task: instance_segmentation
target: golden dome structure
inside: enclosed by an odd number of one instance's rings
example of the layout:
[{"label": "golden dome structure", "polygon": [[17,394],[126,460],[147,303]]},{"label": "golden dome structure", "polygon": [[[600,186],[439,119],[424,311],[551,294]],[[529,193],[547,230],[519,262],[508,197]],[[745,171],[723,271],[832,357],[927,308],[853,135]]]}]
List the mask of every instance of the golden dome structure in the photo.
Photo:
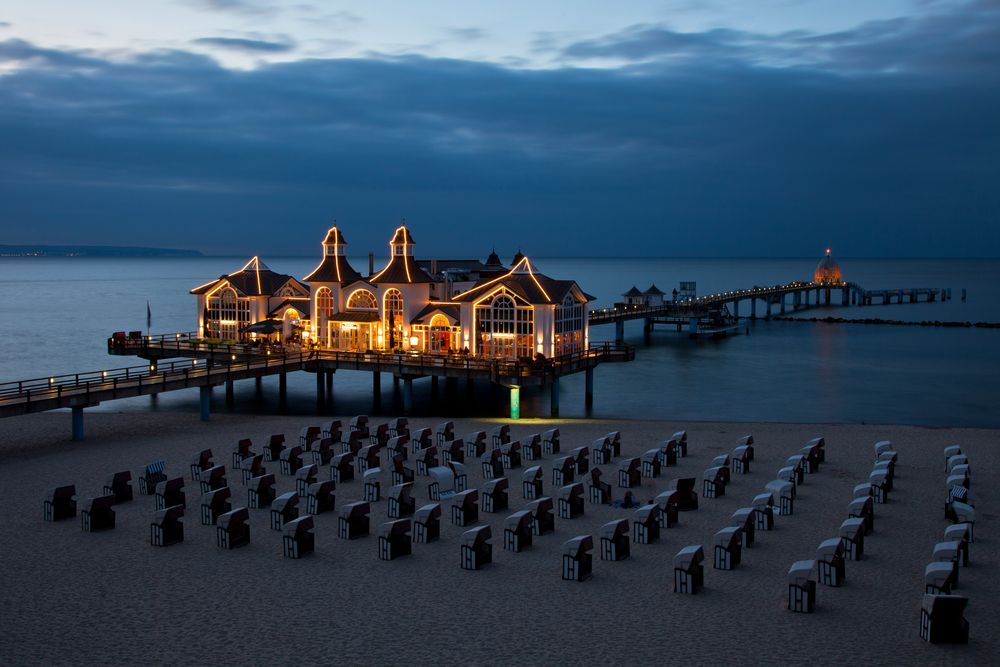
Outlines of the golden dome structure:
[{"label": "golden dome structure", "polygon": [[831,249],[827,248],[825,256],[818,263],[814,273],[814,283],[822,285],[838,285],[843,283],[843,279],[842,272],[837,262],[831,257]]}]

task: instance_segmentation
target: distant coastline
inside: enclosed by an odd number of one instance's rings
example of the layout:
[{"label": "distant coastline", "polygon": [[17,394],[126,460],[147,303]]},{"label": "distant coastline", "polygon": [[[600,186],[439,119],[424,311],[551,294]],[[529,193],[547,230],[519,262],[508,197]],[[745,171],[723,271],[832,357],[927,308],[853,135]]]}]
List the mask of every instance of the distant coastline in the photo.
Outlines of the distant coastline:
[{"label": "distant coastline", "polygon": [[0,257],[202,257],[202,253],[196,250],[163,248],[121,246],[51,245],[12,245],[0,244]]}]

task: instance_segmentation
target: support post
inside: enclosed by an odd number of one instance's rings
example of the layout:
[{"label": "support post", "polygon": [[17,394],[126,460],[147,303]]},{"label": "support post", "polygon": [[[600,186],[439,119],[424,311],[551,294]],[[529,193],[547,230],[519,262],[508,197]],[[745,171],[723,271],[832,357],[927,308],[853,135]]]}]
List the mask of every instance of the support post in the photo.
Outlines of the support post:
[{"label": "support post", "polygon": [[431,378],[431,388],[432,394],[437,394],[439,391],[439,379],[437,375],[433,375]]},{"label": "support post", "polygon": [[282,410],[287,407],[287,373],[283,372],[279,374],[279,406]]},{"label": "support post", "polygon": [[84,440],[84,431],[83,406],[74,406],[71,408],[72,432],[72,440],[78,442]]},{"label": "support post", "polygon": [[325,379],[322,371],[316,371],[316,389],[317,405],[322,406],[325,401]]},{"label": "support post", "polygon": [[783,315],[786,311],[786,294],[780,294],[780,313]]},{"label": "support post", "polygon": [[698,333],[698,317],[690,317],[688,325],[688,332],[691,337],[696,337]]},{"label": "support post", "polygon": [[559,377],[557,376],[552,378],[550,385],[550,416],[554,418],[559,417]]},{"label": "support post", "polygon": [[234,380],[226,380],[226,400],[227,406],[232,406],[234,402]]},{"label": "support post", "polygon": [[769,296],[766,300],[766,312],[765,316],[767,320],[770,320],[772,313],[772,301]]},{"label": "support post", "polygon": [[624,342],[624,320],[620,320],[615,323],[615,341],[618,345]]},{"label": "support post", "polygon": [[262,376],[257,376],[255,379],[255,391],[259,396],[262,392]]},{"label": "support post", "polygon": [[201,421],[208,422],[210,419],[210,410],[211,386],[207,385],[204,385],[199,388],[200,398],[200,417]]},{"label": "support post", "polygon": [[738,299],[733,301],[733,314],[735,319],[739,319],[739,301]]},{"label": "support post", "polygon": [[517,384],[510,385],[510,420],[518,420],[520,417],[520,388]]},{"label": "support post", "polygon": [[374,371],[372,375],[372,380],[373,396],[381,396],[381,373],[378,371]]},{"label": "support post", "polygon": [[593,403],[594,383],[594,367],[588,367],[585,372],[585,405],[588,409],[592,407]]},{"label": "support post", "polygon": [[403,411],[404,415],[408,415],[412,412],[413,390],[413,382],[412,378],[406,377],[403,380],[402,395]]},{"label": "support post", "polygon": [[326,385],[326,393],[328,399],[332,399],[333,385],[333,380],[335,371],[331,370],[325,371]]},{"label": "support post", "polygon": [[756,315],[756,299],[752,297],[751,298],[751,320],[756,320],[757,316]]}]

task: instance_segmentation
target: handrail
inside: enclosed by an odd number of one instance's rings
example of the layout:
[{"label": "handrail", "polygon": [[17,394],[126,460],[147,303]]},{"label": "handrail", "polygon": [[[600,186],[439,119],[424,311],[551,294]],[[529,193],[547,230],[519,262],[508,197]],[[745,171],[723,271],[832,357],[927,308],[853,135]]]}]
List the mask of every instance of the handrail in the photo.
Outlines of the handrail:
[{"label": "handrail", "polygon": [[[23,398],[29,402],[69,394],[88,393],[133,385],[140,387],[180,379],[194,379],[241,370],[249,370],[326,360],[376,364],[390,370],[394,366],[402,370],[403,366],[488,371],[495,377],[526,377],[586,361],[598,361],[614,358],[634,358],[634,348],[625,344],[595,343],[586,350],[558,356],[543,361],[525,360],[486,359],[457,355],[447,355],[420,353],[350,352],[317,349],[275,353],[245,344],[229,344],[211,349],[219,358],[161,362],[153,361],[148,364],[88,372],[57,375],[0,383],[0,400]],[[141,343],[141,348],[180,351],[201,348],[177,334],[146,336],[142,341],[126,340],[130,343]],[[120,343],[120,339],[108,338],[109,348]]]}]

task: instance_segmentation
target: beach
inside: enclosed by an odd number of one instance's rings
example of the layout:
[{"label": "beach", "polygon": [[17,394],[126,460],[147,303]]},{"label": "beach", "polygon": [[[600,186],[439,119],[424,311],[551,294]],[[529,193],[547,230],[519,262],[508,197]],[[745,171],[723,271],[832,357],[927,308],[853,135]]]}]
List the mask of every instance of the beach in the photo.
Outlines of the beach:
[{"label": "beach", "polygon": [[[621,431],[622,456],[601,467],[618,500],[617,471],[622,457],[638,456],[683,429],[688,432],[689,455],[632,491],[643,503],[667,488],[671,478],[696,477],[700,496],[702,473],[717,455],[729,453],[746,433],[755,437],[755,459],[748,474],[734,474],[723,498],[705,499],[652,545],[631,544],[631,557],[621,562],[600,561],[599,527],[614,518],[632,518],[634,511],[587,502],[583,518],[555,520],[555,532],[534,538],[534,545],[519,554],[503,550],[503,518],[529,504],[521,494],[520,468],[510,472],[509,510],[480,514],[479,524],[492,526],[493,562],[477,572],[459,567],[461,528],[449,524],[449,501],[442,502],[441,540],[413,546],[413,555],[392,561],[378,560],[375,530],[386,519],[387,472],[381,501],[372,504],[371,536],[349,541],[337,538],[337,512],[316,516],[316,553],[300,560],[282,558],[281,533],[270,529],[267,510],[251,510],[251,545],[228,552],[216,547],[216,528],[199,525],[198,486],[189,476],[190,456],[207,447],[226,468],[234,507],[247,505],[240,473],[228,470],[236,441],[249,437],[259,453],[271,434],[282,433],[294,445],[303,426],[320,424],[326,418],[213,414],[210,424],[180,412],[88,413],[86,442],[69,442],[69,414],[51,413],[0,420],[0,493],[9,513],[0,528],[3,551],[0,654],[6,664],[217,664],[275,663],[663,664],[678,660],[763,663],[888,664],[994,663],[1000,644],[1000,584],[994,522],[998,491],[985,480],[1000,458],[997,430],[911,426],[586,420],[524,420],[511,423],[513,440],[558,426],[564,455],[610,431]],[[943,447],[958,443],[969,458],[978,513],[970,566],[961,570],[957,594],[968,596],[969,645],[930,645],[918,636],[924,570],[946,527]],[[788,612],[786,574],[793,561],[812,558],[820,541],[837,535],[855,484],[867,480],[878,440],[892,440],[899,455],[890,502],[875,506],[875,531],[866,538],[864,559],[846,562],[846,582],[840,589],[818,585],[815,614]],[[776,516],[774,531],[760,532],[733,572],[712,569],[712,539],[809,439],[823,436],[827,461],[799,487],[793,516]],[[115,530],[85,534],[78,519],[52,523],[42,521],[42,499],[52,487],[75,483],[80,507],[118,470],[132,470],[135,501],[118,506]],[[144,464],[165,459],[168,476],[186,478],[185,542],[161,549],[148,544],[154,497],[139,495],[136,479]],[[673,555],[692,543],[705,548],[705,587],[695,596],[673,594]],[[595,536],[593,577],[583,582],[561,581],[562,542],[584,533]],[[493,428],[503,420],[455,420],[456,436]],[[336,506],[362,498],[361,480],[337,485]],[[277,461],[264,464],[276,476],[278,494],[294,489],[294,477],[281,475]],[[553,455],[543,457],[544,495],[558,497],[551,478]],[[468,460],[469,488],[483,487],[478,461]],[[416,506],[428,503],[427,477],[416,476]],[[413,418],[410,432],[442,420]],[[389,418],[371,417],[372,426]]]}]

